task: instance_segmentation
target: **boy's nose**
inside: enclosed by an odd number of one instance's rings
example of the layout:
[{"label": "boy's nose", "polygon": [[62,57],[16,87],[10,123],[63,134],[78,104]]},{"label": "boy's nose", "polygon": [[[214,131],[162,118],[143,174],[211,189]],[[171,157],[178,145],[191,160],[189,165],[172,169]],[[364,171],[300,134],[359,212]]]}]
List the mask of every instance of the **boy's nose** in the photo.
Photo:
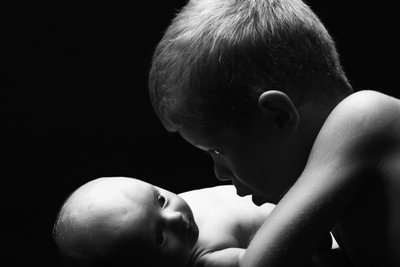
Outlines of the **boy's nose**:
[{"label": "boy's nose", "polygon": [[214,163],[214,170],[215,176],[216,176],[218,180],[223,181],[228,181],[232,180],[232,175],[230,171],[225,167],[223,165],[218,163]]}]

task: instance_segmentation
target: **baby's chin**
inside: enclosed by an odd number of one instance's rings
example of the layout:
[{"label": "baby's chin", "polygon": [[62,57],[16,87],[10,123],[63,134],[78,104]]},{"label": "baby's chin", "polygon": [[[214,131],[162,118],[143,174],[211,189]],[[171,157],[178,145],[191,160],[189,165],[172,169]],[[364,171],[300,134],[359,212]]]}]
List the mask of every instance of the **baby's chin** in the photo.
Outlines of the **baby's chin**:
[{"label": "baby's chin", "polygon": [[191,248],[194,248],[198,240],[199,236],[199,229],[194,219],[195,218],[192,218],[191,223],[189,237],[189,241]]}]

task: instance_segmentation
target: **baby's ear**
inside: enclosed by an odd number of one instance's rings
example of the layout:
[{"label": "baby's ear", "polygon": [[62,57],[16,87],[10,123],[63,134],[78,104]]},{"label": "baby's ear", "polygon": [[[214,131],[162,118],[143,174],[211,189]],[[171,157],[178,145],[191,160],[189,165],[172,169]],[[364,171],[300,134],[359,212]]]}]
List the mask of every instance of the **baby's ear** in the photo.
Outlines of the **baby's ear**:
[{"label": "baby's ear", "polygon": [[297,109],[291,100],[289,96],[284,93],[280,91],[275,90],[271,90],[265,92],[260,95],[258,101],[258,105],[262,113],[262,114],[266,115],[271,118],[281,130],[292,132],[296,131],[299,123],[300,118]]}]

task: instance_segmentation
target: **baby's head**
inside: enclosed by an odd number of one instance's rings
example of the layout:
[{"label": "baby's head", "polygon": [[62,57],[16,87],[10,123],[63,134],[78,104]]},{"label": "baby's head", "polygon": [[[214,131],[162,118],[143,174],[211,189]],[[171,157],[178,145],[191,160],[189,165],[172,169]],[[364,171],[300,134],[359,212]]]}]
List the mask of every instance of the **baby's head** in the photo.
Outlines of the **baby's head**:
[{"label": "baby's head", "polygon": [[160,262],[165,266],[172,264],[176,266],[183,266],[186,262],[198,239],[198,229],[189,206],[180,196],[168,191],[136,179],[121,177],[97,178],[85,184],[76,190],[65,202],[58,216],[54,229],[54,238],[61,253],[67,261],[78,265],[87,266],[158,266]]}]

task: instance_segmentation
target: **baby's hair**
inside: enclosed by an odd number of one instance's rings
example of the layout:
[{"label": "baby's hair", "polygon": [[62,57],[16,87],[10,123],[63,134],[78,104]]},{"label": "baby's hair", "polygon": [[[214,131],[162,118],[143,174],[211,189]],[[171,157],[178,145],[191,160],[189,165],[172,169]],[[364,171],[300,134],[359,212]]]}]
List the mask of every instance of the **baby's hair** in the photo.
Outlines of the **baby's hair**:
[{"label": "baby's hair", "polygon": [[[105,254],[98,251],[95,247],[86,246],[81,242],[73,241],[73,246],[65,244],[69,242],[68,239],[73,238],[77,238],[78,241],[80,236],[77,236],[74,228],[80,219],[75,216],[72,211],[73,207],[72,202],[76,194],[81,194],[78,188],[65,199],[56,217],[52,232],[52,236],[58,249],[59,256],[64,267],[127,267],[142,266],[157,267],[160,265],[153,263],[154,257],[150,252],[146,251],[146,248],[140,244],[134,244],[129,241],[115,243],[113,247]],[[90,231],[89,227],[86,231]]]},{"label": "baby's hair", "polygon": [[84,255],[77,246],[73,249],[75,250],[67,249],[63,246],[65,238],[70,234],[69,228],[72,222],[70,216],[70,211],[71,199],[76,191],[74,191],[65,199],[58,213],[57,213],[55,222],[53,227],[52,234],[53,239],[58,249],[59,255],[62,261],[63,266],[79,266],[77,267],[91,266],[92,265],[89,258]]},{"label": "baby's hair", "polygon": [[251,118],[261,93],[268,90],[279,90],[289,95],[296,106],[312,101],[327,106],[338,97],[352,93],[352,89],[341,66],[334,42],[321,22],[308,6],[300,0],[190,0],[173,20],[155,50],[149,76],[150,97],[156,113],[167,130],[174,132],[183,127],[202,133],[211,133],[223,126],[233,126],[239,129]]}]

